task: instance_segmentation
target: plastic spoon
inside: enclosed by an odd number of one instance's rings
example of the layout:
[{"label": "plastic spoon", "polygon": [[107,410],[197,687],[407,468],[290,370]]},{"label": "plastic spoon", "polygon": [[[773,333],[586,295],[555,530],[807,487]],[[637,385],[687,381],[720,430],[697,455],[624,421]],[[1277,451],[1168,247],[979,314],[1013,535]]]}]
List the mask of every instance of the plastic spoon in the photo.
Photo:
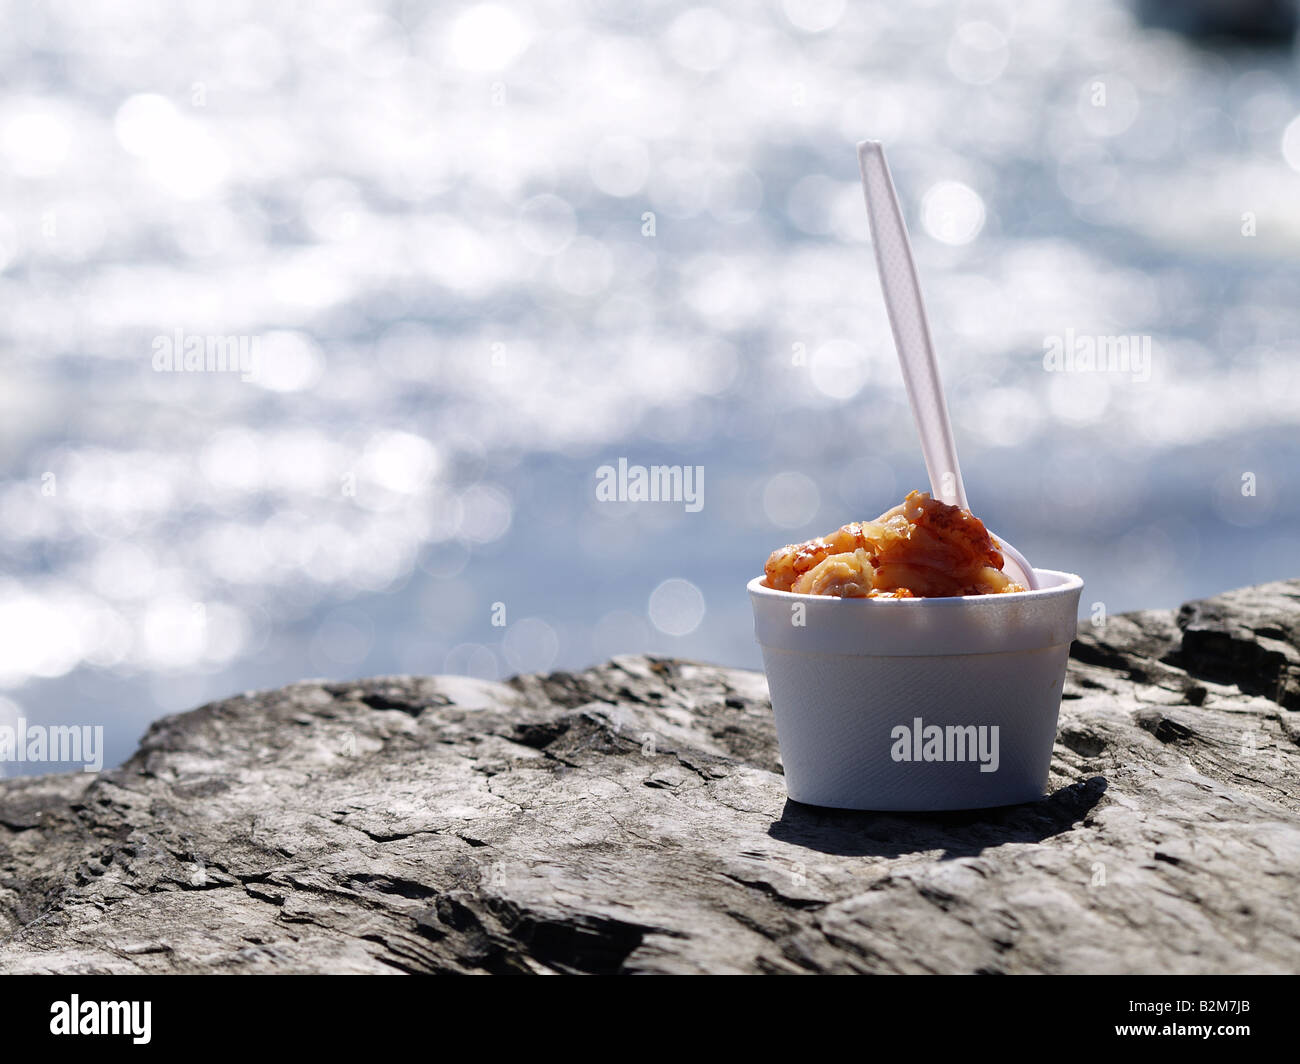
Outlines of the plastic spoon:
[{"label": "plastic spoon", "polygon": [[[858,145],[859,161],[879,276],[913,415],[919,434],[934,499],[969,510],[947,406],[905,223],[880,142],[864,141]],[[1020,552],[1002,538],[995,536],[1005,558],[1004,570],[1009,577],[1033,591],[1037,586],[1032,567]]]}]

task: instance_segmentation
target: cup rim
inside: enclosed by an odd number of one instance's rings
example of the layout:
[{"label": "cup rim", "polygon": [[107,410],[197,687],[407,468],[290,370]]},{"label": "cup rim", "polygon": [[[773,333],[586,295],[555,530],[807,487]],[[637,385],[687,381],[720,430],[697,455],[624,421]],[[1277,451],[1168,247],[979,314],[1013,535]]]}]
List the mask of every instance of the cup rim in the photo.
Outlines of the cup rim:
[{"label": "cup rim", "polygon": [[1035,576],[1060,577],[1060,581],[1054,585],[1025,591],[961,596],[894,598],[845,597],[799,593],[771,588],[762,583],[766,574],[754,577],[747,583],[747,590],[753,597],[817,603],[837,602],[856,605],[841,608],[867,609],[872,608],[947,609],[968,607],[975,603],[1010,603],[1063,596],[1082,589],[1085,583],[1079,575],[1063,571],[1035,567]]}]

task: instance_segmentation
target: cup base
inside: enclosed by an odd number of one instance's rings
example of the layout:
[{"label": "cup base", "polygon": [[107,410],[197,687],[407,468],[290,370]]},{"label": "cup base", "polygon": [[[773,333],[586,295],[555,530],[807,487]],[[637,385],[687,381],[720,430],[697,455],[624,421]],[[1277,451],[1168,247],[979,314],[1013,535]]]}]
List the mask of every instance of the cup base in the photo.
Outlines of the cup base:
[{"label": "cup base", "polygon": [[966,801],[955,804],[940,803],[936,804],[916,804],[912,803],[863,805],[813,801],[797,797],[787,791],[790,800],[813,809],[875,813],[932,813],[955,812],[1007,808],[1042,801],[1046,796],[1046,788],[1030,796],[1018,799],[993,801],[986,804],[972,804]]},{"label": "cup base", "polygon": [[998,654],[896,657],[828,656],[762,648],[789,796],[802,804],[855,810],[931,812],[1000,807],[1039,800],[1046,792],[1069,644]]}]

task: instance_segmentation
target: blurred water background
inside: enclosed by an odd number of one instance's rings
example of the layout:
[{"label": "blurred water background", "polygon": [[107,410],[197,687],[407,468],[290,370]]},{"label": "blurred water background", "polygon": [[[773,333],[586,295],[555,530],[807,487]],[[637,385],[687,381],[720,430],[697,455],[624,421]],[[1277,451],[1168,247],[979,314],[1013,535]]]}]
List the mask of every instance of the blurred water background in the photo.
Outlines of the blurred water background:
[{"label": "blurred water background", "polygon": [[[149,719],[223,696],[309,677],[448,671],[488,677],[587,665],[620,652],[649,651],[757,667],[745,583],[774,546],[876,514],[926,482],[873,269],[853,145],[866,136],[885,141],[915,241],[973,507],[1039,564],[1084,574],[1086,611],[1165,607],[1238,585],[1297,575],[1297,426],[1300,422],[1300,79],[1291,49],[1208,45],[1142,26],[1117,3],[637,2],[562,0],[513,4],[152,2],[4,4],[0,149],[1,447],[0,718],[106,726],[108,765],[128,756]],[[703,467],[703,505],[597,502],[596,469],[618,460]],[[1150,337],[1151,374],[1046,372],[1045,344],[1064,335]],[[156,342],[182,335],[257,338],[258,373],[156,371]]]}]

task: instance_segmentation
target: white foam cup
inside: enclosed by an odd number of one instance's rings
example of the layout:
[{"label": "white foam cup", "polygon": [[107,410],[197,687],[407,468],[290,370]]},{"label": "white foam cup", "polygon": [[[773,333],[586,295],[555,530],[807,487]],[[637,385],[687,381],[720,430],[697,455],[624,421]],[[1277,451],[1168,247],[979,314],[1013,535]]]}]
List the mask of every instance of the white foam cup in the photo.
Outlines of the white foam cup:
[{"label": "white foam cup", "polygon": [[789,797],[799,802],[849,809],[927,811],[993,807],[1038,800],[1046,788],[1070,643],[1075,636],[1082,579],[1074,574],[1035,568],[1038,590],[951,598],[871,599],[802,595],[766,588],[758,577],[748,583],[773,708]]}]

